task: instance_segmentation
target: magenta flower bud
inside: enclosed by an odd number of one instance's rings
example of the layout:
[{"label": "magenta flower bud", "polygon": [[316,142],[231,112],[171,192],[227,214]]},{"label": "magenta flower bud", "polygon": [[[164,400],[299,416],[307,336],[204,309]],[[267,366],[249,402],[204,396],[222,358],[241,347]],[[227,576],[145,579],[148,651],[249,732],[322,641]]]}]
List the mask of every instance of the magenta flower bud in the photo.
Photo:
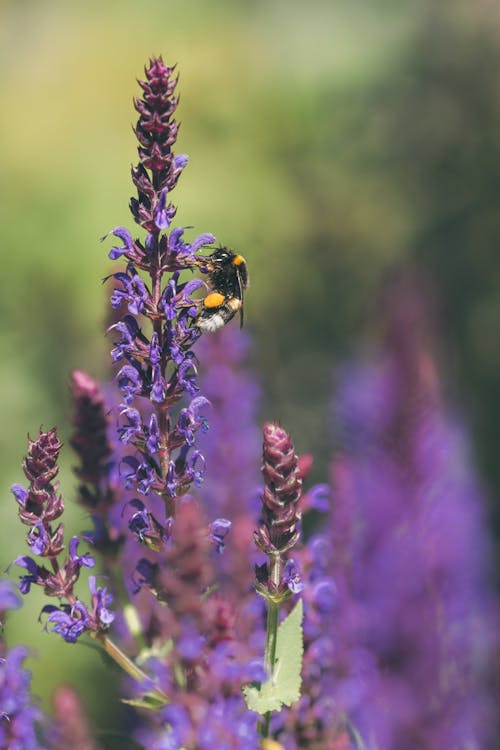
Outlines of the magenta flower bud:
[{"label": "magenta flower bud", "polygon": [[145,71],[146,81],[138,81],[143,91],[142,98],[135,100],[134,105],[140,117],[134,130],[139,143],[138,149],[140,160],[138,166],[132,169],[132,178],[138,191],[138,198],[131,199],[131,209],[135,219],[145,230],[154,234],[157,229],[167,228],[175,213],[175,207],[171,204],[166,204],[167,195],[175,186],[187,160],[174,157],[171,148],[177,139],[178,125],[173,116],[178,103],[178,96],[173,94],[178,80],[173,68],[164,64],[161,58],[152,59],[149,66]]},{"label": "magenta flower bud", "polygon": [[263,461],[262,472],[265,484],[262,496],[262,521],[254,536],[256,545],[267,554],[285,553],[295,545],[300,535],[298,527],[300,516],[297,507],[301,496],[302,482],[297,455],[290,437],[278,424],[266,423],[263,429]]},{"label": "magenta flower bud", "polygon": [[64,509],[64,505],[61,497],[57,495],[57,484],[52,484],[58,472],[57,462],[61,444],[58,439],[55,428],[46,433],[41,432],[35,441],[28,438],[28,452],[23,462],[24,472],[30,483],[29,490],[25,489],[22,485],[16,484],[11,488],[19,507],[19,517],[24,524],[31,526],[36,526],[41,522],[46,525],[50,523],[61,515]]},{"label": "magenta flower bud", "polygon": [[45,433],[40,432],[39,436],[35,441],[29,440],[29,446],[28,453],[23,463],[24,472],[29,480],[35,482],[40,486],[51,482],[58,472],[57,463],[61,445],[57,437],[56,429],[52,428],[49,432]]},{"label": "magenta flower bud", "polygon": [[[74,430],[70,443],[80,459],[80,465],[74,471],[82,481],[91,485],[96,485],[108,475],[112,450],[107,437],[108,423],[107,414],[109,410],[104,401],[104,397],[98,384],[88,373],[76,369],[72,374],[71,385],[74,402],[74,412],[73,416]],[[93,505],[87,501],[86,505]]]}]

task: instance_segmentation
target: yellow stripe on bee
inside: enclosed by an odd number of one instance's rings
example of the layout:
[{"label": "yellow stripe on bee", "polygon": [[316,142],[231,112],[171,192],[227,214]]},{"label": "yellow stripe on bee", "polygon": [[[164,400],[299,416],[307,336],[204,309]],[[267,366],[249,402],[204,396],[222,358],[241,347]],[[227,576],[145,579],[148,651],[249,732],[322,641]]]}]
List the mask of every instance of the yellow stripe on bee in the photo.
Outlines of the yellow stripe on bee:
[{"label": "yellow stripe on bee", "polygon": [[224,303],[225,297],[224,295],[218,292],[211,292],[204,298],[203,303],[204,307],[209,308],[215,308],[220,306]]},{"label": "yellow stripe on bee", "polygon": [[246,263],[244,257],[238,254],[234,256],[234,257],[232,260],[232,264],[236,266]]}]

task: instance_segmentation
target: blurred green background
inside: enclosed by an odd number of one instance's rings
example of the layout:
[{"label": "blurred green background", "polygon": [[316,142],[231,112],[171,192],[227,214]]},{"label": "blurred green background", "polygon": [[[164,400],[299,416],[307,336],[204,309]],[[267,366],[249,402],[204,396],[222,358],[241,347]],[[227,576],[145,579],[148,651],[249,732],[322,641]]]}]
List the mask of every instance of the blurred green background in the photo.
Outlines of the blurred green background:
[{"label": "blurred green background", "polygon": [[[0,391],[2,395],[0,445],[2,568],[23,551],[23,534],[8,487],[22,478],[20,464],[28,433],[57,424],[64,440],[69,439],[67,376],[76,365],[103,377],[109,368],[103,331],[108,296],[100,281],[111,269],[99,237],[118,224],[134,229],[127,208],[132,189],[128,168],[136,159],[131,101],[147,60],[154,53],[180,65],[179,150],[192,158],[176,192],[179,224],[214,233],[222,243],[237,248],[247,257],[252,283],[247,296],[246,322],[255,342],[254,365],[264,389],[263,418],[279,419],[293,434],[299,451],[315,454],[314,480],[324,480],[331,447],[329,412],[334,369],[376,331],[378,289],[391,274],[407,265],[419,268],[432,280],[440,305],[445,385],[471,426],[478,465],[492,498],[499,496],[500,476],[498,425],[500,418],[500,207],[500,7],[492,0],[252,0],[155,0],[108,2],[93,0],[5,0],[0,3],[0,136],[1,328]],[[102,691],[113,692],[113,679],[94,653],[42,633],[36,618],[42,603],[35,597],[10,620],[9,639],[30,642],[38,654],[31,664],[45,707],[52,687],[61,679],[86,682],[86,703],[96,725],[112,726]],[[71,457],[67,451],[61,480],[66,496],[72,494]],[[74,509],[67,524],[76,531],[86,525],[84,514]],[[500,508],[492,502],[492,524],[498,537]]]}]

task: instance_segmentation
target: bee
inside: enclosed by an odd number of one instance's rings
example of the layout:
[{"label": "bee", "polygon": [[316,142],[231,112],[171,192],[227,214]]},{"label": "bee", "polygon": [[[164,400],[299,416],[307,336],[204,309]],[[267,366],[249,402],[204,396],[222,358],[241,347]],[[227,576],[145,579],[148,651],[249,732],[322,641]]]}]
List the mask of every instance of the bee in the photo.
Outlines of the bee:
[{"label": "bee", "polygon": [[210,291],[202,301],[200,310],[194,324],[204,332],[213,332],[224,326],[228,322],[239,312],[240,318],[240,328],[243,324],[243,301],[244,293],[248,285],[248,277],[246,261],[242,256],[225,247],[220,247],[215,252],[203,259],[203,269],[208,271],[208,284]]}]

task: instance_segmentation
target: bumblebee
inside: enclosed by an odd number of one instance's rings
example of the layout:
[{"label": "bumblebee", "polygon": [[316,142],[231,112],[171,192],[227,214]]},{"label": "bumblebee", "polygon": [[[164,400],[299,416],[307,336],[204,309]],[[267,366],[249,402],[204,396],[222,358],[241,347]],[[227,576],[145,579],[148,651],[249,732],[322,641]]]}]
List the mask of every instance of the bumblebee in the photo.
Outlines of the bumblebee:
[{"label": "bumblebee", "polygon": [[220,247],[212,254],[203,259],[202,268],[208,272],[208,284],[210,291],[201,302],[201,307],[194,324],[205,332],[213,332],[224,326],[228,322],[239,312],[240,318],[240,328],[243,324],[243,301],[244,293],[248,285],[248,276],[246,262],[242,256],[224,247]]}]

